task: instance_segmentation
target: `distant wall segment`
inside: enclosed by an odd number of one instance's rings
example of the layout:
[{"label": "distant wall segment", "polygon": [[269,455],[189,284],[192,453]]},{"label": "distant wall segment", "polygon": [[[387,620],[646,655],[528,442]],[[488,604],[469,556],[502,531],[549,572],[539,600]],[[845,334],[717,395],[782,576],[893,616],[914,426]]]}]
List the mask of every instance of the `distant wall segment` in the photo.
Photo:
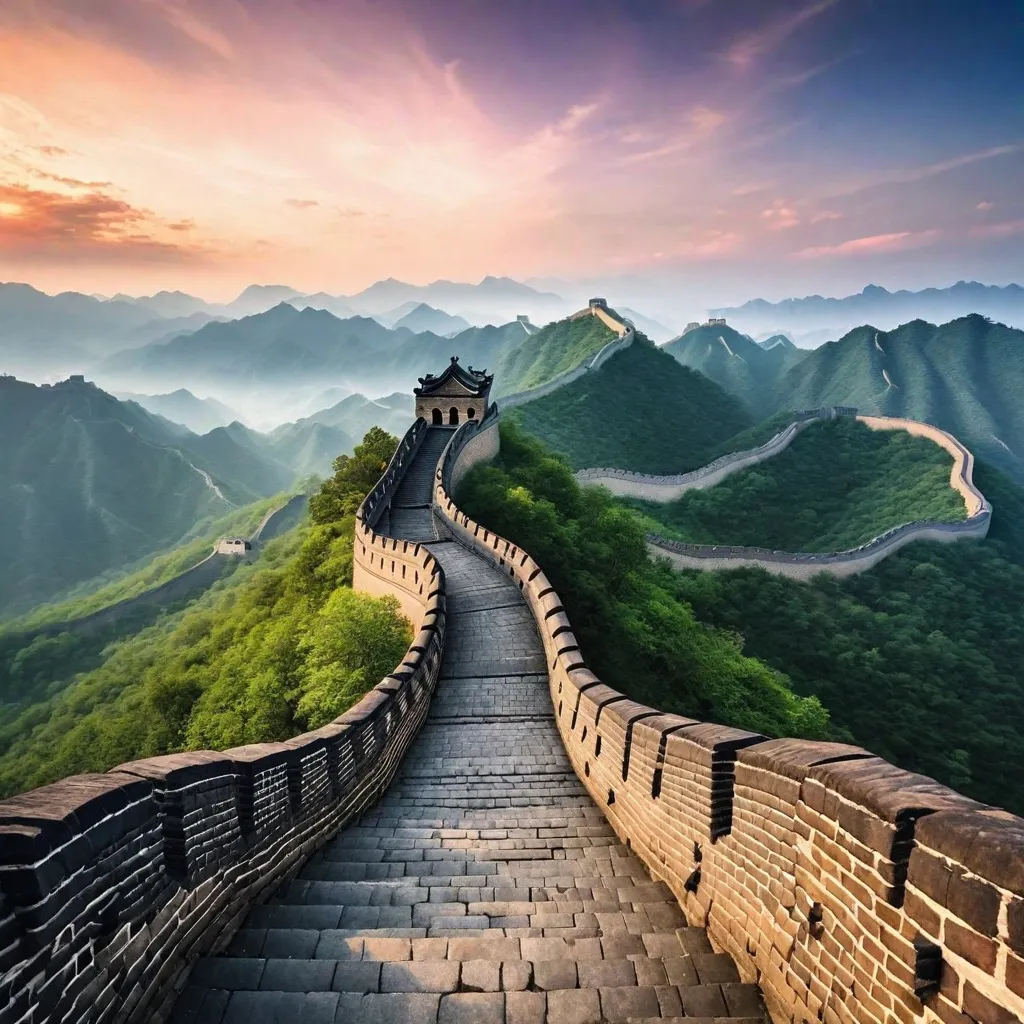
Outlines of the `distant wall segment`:
[{"label": "distant wall segment", "polygon": [[[873,430],[903,430],[939,445],[954,458],[949,485],[963,497],[969,518],[961,522],[916,521],[895,527],[854,549],[830,553],[795,553],[745,546],[690,544],[649,533],[647,546],[653,555],[667,558],[676,568],[712,571],[756,567],[805,582],[823,570],[841,578],[864,572],[909,543],[922,539],[946,543],[987,537],[991,521],[991,506],[973,482],[974,456],[959,440],[941,429],[914,420],[883,417],[861,416],[855,417]],[[798,414],[794,421],[759,448],[726,455],[690,473],[673,476],[655,476],[614,469],[584,469],[574,474],[580,483],[607,487],[613,494],[660,502],[674,500],[689,490],[710,488],[735,472],[773,457],[789,447],[801,431],[817,419],[856,414],[856,409],[816,410]]]},{"label": "distant wall segment", "polygon": [[509,409],[545,396],[571,383],[591,371],[597,370],[615,354],[631,345],[635,339],[635,331],[631,325],[615,318],[603,307],[593,305],[573,315],[570,319],[578,319],[589,316],[594,316],[616,333],[616,337],[600,349],[594,356],[575,367],[536,387],[497,399],[497,403],[501,409]]},{"label": "distant wall segment", "polygon": [[530,554],[466,516],[453,502],[450,488],[480,426],[462,426],[445,450],[435,483],[435,514],[456,541],[481,554],[518,584],[533,614],[548,660],[551,698],[557,725],[576,773],[621,838],[672,888],[692,925],[706,926],[715,946],[732,954],[745,981],[758,981],[775,1024],[803,1021],[858,1024],[1007,1024],[1024,1019],[1024,820],[968,799],[926,778],[898,769],[863,749],[840,744],[782,740],[660,712],[630,700],[589,672],[558,594]]},{"label": "distant wall segment", "polygon": [[268,900],[281,883],[295,874],[312,853],[382,794],[424,719],[439,671],[445,628],[445,575],[426,548],[380,536],[374,529],[384,495],[391,492],[423,435],[422,419],[407,432],[381,482],[358,511],[354,555],[357,577],[375,581],[376,592],[395,592],[413,623],[415,637],[402,663],[355,706],[325,727],[281,743],[256,744],[219,752],[202,751],[157,757],[118,766],[110,772],[77,776],[0,802],[0,1023],[149,1024],[166,1019],[193,960],[223,950],[253,904]]}]

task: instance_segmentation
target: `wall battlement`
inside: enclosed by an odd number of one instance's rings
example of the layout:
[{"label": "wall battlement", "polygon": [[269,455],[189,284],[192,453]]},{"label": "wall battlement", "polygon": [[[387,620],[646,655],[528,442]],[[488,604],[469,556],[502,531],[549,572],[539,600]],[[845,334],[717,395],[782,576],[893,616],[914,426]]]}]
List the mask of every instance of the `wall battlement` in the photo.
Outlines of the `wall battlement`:
[{"label": "wall battlement", "polygon": [[445,584],[442,570],[426,547],[381,536],[373,529],[424,434],[422,419],[406,434],[383,477],[356,514],[355,571],[387,583],[388,592],[398,595],[417,632],[403,662],[352,708],[325,727],[281,743],[256,744],[219,752],[201,751],[157,757],[122,765],[107,773],[80,775],[0,802],[0,1024],[158,1022],[166,1019],[189,967],[197,957],[223,950],[253,904],[267,900],[315,851],[383,793],[425,717],[439,671],[445,631]]},{"label": "wall battlement", "polygon": [[[859,748],[762,736],[660,712],[631,701],[589,672],[559,596],[531,555],[462,514],[450,496],[466,469],[498,452],[495,407],[453,433],[435,472],[433,509],[437,524],[516,583],[532,612],[545,651],[554,719],[574,770],[617,833],[673,891],[691,924],[706,927],[716,947],[731,953],[744,980],[758,982],[776,1024],[801,1020],[857,1024],[1001,1024],[1024,1018],[1024,821],[897,768]],[[0,1024],[161,1022],[195,957],[222,951],[253,904],[264,901],[340,828],[381,797],[425,716],[445,648],[445,574],[426,547],[377,532],[429,429],[418,419],[357,514],[354,560],[360,587],[396,594],[419,628],[402,664],[354,707],[329,725],[285,742],[173,755],[124,764],[106,773],[77,776],[0,803]]]},{"label": "wall battlement", "polygon": [[530,554],[467,517],[452,501],[450,483],[479,426],[466,425],[453,437],[438,469],[435,491],[436,513],[455,539],[483,556],[518,583],[535,619],[548,658],[550,691],[557,725],[577,775],[620,836],[675,893],[691,924],[705,926],[715,946],[732,954],[744,981],[757,981],[776,1022],[1002,1024],[1024,1019],[1024,820],[978,803],[921,776],[900,770],[860,748],[839,744],[777,739],[656,711],[608,687],[588,669],[557,592]]}]

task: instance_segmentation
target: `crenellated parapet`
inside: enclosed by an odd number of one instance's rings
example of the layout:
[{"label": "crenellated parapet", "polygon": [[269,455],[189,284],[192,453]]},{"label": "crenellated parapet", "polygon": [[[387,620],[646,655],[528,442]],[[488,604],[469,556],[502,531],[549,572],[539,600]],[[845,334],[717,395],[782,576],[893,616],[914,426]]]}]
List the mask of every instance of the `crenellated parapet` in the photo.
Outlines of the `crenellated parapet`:
[{"label": "crenellated parapet", "polygon": [[396,594],[416,630],[403,662],[352,708],[327,725],[284,742],[155,757],[118,766],[109,772],[81,775],[0,802],[0,1022],[99,1024],[103,1022],[158,1022],[165,1019],[197,957],[223,951],[252,905],[267,900],[311,855],[347,823],[380,798],[425,717],[439,672],[445,629],[445,578],[434,556],[422,545],[393,540],[374,531],[387,501],[422,438],[425,425],[420,420],[407,432],[383,478],[358,511],[354,555],[356,573],[380,581],[381,590]]},{"label": "crenellated parapet", "polygon": [[1024,1019],[1024,820],[966,798],[930,779],[906,772],[855,746],[797,740],[772,740],[757,734],[658,712],[603,684],[587,667],[558,594],[530,554],[471,519],[453,503],[450,484],[485,423],[465,425],[453,437],[437,470],[434,511],[455,540],[482,556],[516,582],[533,614],[546,653],[554,718],[576,773],[621,838],[676,895],[691,924],[705,926],[715,946],[732,954],[745,981],[758,981],[774,1022],[1002,1024]]}]

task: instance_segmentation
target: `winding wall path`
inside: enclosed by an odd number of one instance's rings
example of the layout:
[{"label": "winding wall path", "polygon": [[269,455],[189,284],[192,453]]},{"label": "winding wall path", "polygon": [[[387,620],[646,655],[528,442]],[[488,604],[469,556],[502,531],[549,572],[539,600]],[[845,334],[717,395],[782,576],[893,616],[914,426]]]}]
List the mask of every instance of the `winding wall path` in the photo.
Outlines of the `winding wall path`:
[{"label": "winding wall path", "polygon": [[756,981],[774,1021],[845,1024],[1010,1024],[1024,1015],[1024,822],[846,745],[780,740],[658,712],[606,686],[588,670],[557,592],[530,555],[462,514],[450,497],[464,472],[498,452],[497,418],[492,412],[454,432],[413,424],[356,518],[355,585],[398,596],[414,624],[415,636],[402,663],[350,710],[322,728],[283,742],[157,757],[70,779],[0,802],[0,1024],[158,1024],[164,1020],[400,1024],[573,1024],[672,1017],[759,1022]]},{"label": "winding wall path", "polygon": [[[938,428],[917,421],[884,417],[856,416],[872,430],[903,430],[913,435],[927,438],[947,451],[953,459],[949,485],[963,497],[968,518],[961,522],[917,521],[900,525],[851,550],[827,553],[796,553],[749,546],[693,544],[666,538],[655,533],[647,534],[648,549],[654,556],[667,558],[676,568],[712,571],[757,567],[792,578],[806,581],[823,570],[841,578],[866,571],[905,545],[918,540],[948,542],[986,537],[991,523],[991,506],[973,482],[974,455],[953,436]],[[711,488],[733,473],[778,455],[792,444],[801,431],[821,417],[856,414],[852,408],[801,413],[796,420],[758,448],[726,455],[690,473],[670,476],[656,476],[612,469],[583,469],[574,474],[579,483],[604,486],[614,494],[658,502],[673,501],[689,490]]]},{"label": "winding wall path", "polygon": [[224,956],[199,961],[173,1020],[238,1024],[267,1019],[424,1024],[505,1024],[693,1017],[761,1021],[757,988],[742,984],[729,956],[714,953],[703,930],[688,927],[670,889],[651,881],[643,864],[619,841],[573,772],[552,719],[544,651],[530,612],[515,582],[438,529],[431,507],[436,466],[454,431],[430,427],[391,500],[385,531],[393,537],[425,544],[443,569],[447,595],[446,645],[436,694],[422,730],[383,799],[326,846],[270,904],[254,909]]}]

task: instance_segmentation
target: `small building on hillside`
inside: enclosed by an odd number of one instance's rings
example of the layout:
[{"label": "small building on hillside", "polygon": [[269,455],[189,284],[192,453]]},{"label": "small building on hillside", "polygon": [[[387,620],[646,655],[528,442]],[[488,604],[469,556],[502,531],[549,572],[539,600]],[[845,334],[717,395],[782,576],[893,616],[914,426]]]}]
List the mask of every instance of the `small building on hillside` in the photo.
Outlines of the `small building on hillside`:
[{"label": "small building on hillside", "polygon": [[684,335],[692,331],[700,328],[701,324],[698,322],[689,322],[686,326],[682,333]]},{"label": "small building on hillside", "polygon": [[708,326],[727,326],[727,322],[726,318],[710,318],[708,322]]},{"label": "small building on hillside", "polygon": [[431,425],[457,425],[468,420],[483,418],[486,413],[493,376],[469,367],[463,368],[459,363],[457,356],[452,356],[449,366],[439,375],[429,374],[419,379],[420,387],[414,389],[416,416],[424,418]]},{"label": "small building on hillside", "polygon": [[594,297],[589,300],[589,308],[593,309],[596,308],[600,308],[607,311],[608,307],[606,299],[602,297]]},{"label": "small building on hillside", "polygon": [[250,541],[242,538],[223,538],[218,541],[215,549],[216,553],[230,555],[243,556],[249,553],[252,549],[252,545]]}]

